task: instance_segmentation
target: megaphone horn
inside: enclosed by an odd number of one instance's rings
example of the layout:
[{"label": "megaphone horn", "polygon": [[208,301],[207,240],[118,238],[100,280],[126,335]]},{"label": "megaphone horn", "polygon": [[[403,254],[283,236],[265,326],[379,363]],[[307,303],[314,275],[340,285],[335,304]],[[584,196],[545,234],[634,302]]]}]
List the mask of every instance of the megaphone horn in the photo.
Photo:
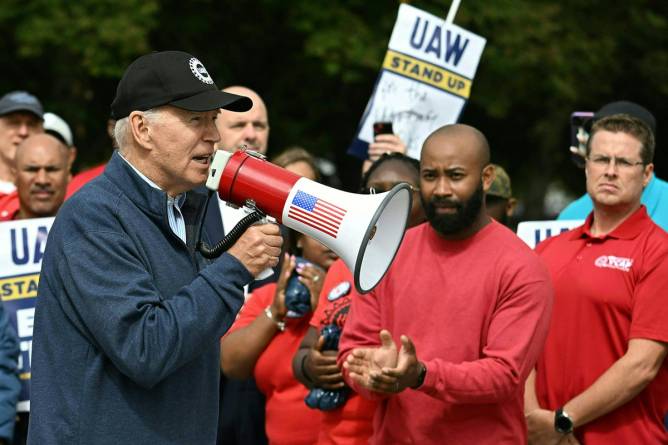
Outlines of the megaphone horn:
[{"label": "megaphone horn", "polygon": [[206,185],[210,190],[217,191],[221,199],[239,206],[251,198],[257,208],[286,226],[318,240],[337,254],[353,273],[355,288],[361,293],[369,292],[378,284],[391,264],[403,238],[412,202],[412,195],[408,184],[398,184],[388,192],[372,195],[353,194],[334,189],[300,176],[268,162],[252,152],[243,150],[231,153],[219,149],[214,155]]}]

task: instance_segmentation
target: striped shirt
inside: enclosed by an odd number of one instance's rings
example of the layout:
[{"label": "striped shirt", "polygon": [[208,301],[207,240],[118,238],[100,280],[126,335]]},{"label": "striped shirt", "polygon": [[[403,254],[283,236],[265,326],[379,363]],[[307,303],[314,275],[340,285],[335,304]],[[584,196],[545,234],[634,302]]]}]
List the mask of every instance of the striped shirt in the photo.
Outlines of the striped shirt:
[{"label": "striped shirt", "polygon": [[[186,193],[182,193],[175,197],[167,196],[167,210],[168,220],[171,230],[186,244],[186,233],[185,222],[181,210],[181,208],[186,198]],[[153,188],[160,190],[162,190],[159,186],[152,181],[136,168],[119,153],[120,157],[148,184]]]}]

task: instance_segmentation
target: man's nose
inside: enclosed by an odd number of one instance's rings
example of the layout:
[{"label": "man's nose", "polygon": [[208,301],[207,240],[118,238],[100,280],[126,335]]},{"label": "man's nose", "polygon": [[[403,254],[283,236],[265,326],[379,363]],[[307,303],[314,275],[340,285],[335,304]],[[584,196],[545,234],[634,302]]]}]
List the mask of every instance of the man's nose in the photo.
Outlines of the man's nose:
[{"label": "man's nose", "polygon": [[446,178],[442,177],[436,181],[436,186],[434,189],[434,194],[438,196],[448,196],[452,195],[452,189],[449,182]]},{"label": "man's nose", "polygon": [[27,123],[23,122],[20,125],[19,123],[18,132],[18,133],[21,137],[26,138],[29,136],[29,130],[30,132],[29,126]]},{"label": "man's nose", "polygon": [[211,121],[207,127],[204,135],[204,139],[207,141],[213,142],[214,143],[219,142],[221,138],[217,126],[215,125],[215,121]]},{"label": "man's nose", "polygon": [[616,159],[613,158],[612,157],[606,166],[604,172],[605,176],[609,177],[613,177],[617,175],[617,169],[618,167],[616,163]]},{"label": "man's nose", "polygon": [[35,177],[35,184],[45,186],[50,184],[51,180],[50,176],[46,170],[47,169],[39,169]]},{"label": "man's nose", "polygon": [[257,132],[253,124],[252,123],[248,123],[244,126],[243,133],[243,139],[245,140],[249,140],[254,141],[257,137]]}]

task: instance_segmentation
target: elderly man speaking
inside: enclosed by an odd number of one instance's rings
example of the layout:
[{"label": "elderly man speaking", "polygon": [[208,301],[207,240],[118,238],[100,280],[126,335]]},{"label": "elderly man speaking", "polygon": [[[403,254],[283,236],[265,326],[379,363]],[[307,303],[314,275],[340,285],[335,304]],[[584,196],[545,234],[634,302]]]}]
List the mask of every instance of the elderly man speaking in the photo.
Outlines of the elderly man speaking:
[{"label": "elderly man speaking", "polygon": [[119,147],[101,176],[90,182],[63,205],[52,228],[43,262],[34,328],[29,444],[215,444],[218,409],[219,339],[230,326],[243,302],[243,286],[262,270],[277,264],[282,242],[277,225],[251,226],[229,251],[210,264],[194,250],[207,195],[196,188],[205,182],[214,145],[220,139],[214,122],[220,108],[243,112],[252,106],[248,98],[219,91],[201,61],[185,52],[167,51],[141,56],[126,69],[111,107]]}]

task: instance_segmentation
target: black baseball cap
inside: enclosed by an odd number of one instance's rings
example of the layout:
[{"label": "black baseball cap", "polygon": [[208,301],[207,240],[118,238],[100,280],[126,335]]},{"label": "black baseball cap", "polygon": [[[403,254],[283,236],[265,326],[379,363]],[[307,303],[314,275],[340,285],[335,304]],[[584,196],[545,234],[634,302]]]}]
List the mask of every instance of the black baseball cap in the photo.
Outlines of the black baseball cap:
[{"label": "black baseball cap", "polygon": [[656,119],[649,110],[633,102],[627,101],[616,101],[607,104],[597,111],[592,118],[585,122],[584,127],[587,132],[590,132],[593,123],[605,117],[620,114],[625,114],[643,121],[651,129],[653,134],[656,134]]},{"label": "black baseball cap", "polygon": [[143,55],[130,64],[120,81],[117,88],[116,96],[111,106],[111,117],[117,120],[126,117],[133,111],[143,111],[168,104],[190,111],[207,111],[223,108],[227,110],[241,112],[249,110],[252,106],[252,100],[247,97],[220,91],[202,63],[193,55],[179,51],[163,51]]},{"label": "black baseball cap", "polygon": [[25,91],[13,91],[6,94],[0,98],[0,116],[15,112],[23,111],[32,113],[42,120],[44,112],[42,105],[36,97]]}]

